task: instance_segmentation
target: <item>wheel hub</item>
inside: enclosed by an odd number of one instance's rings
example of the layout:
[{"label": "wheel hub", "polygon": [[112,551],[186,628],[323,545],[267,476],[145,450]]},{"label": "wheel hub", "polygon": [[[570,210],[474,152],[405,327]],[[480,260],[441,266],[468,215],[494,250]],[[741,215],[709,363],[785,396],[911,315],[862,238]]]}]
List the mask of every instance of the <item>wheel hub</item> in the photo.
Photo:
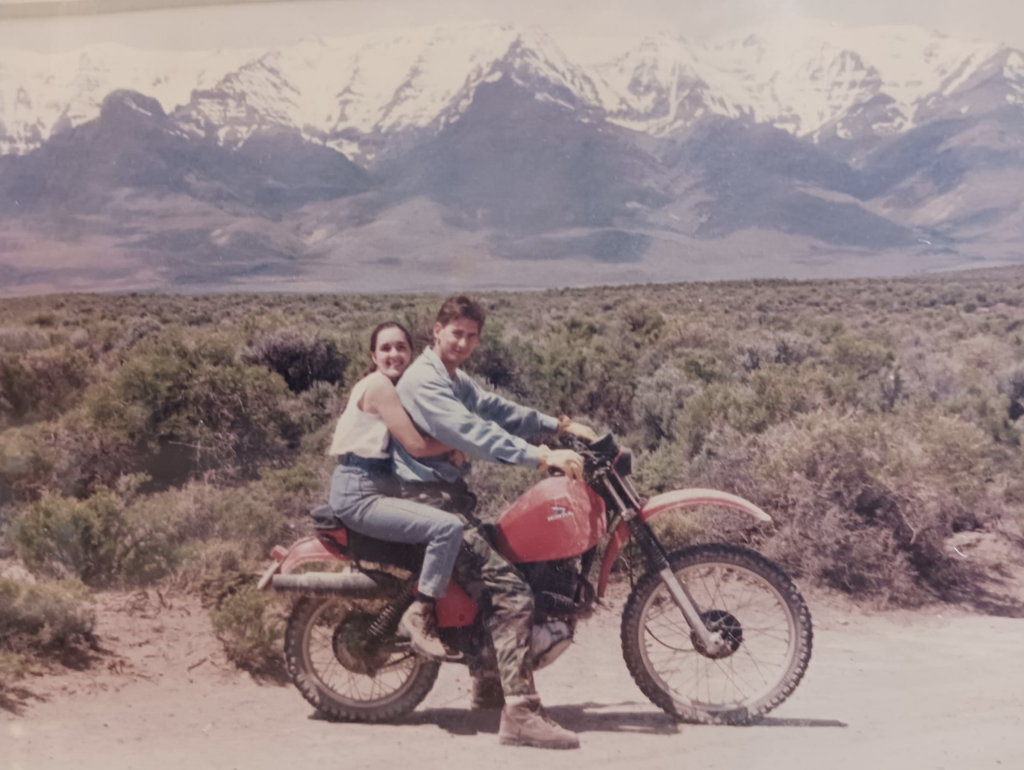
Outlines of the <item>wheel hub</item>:
[{"label": "wheel hub", "polygon": [[338,661],[348,670],[359,674],[372,676],[387,663],[389,657],[388,653],[367,642],[367,633],[375,618],[367,613],[347,616],[336,626],[332,639],[333,652]]},{"label": "wheel hub", "polygon": [[691,641],[695,649],[707,658],[718,659],[729,657],[739,649],[743,639],[743,629],[738,619],[730,613],[720,610],[712,609],[700,614],[701,619],[713,640],[718,640],[710,650],[701,641],[696,632],[691,632]]}]

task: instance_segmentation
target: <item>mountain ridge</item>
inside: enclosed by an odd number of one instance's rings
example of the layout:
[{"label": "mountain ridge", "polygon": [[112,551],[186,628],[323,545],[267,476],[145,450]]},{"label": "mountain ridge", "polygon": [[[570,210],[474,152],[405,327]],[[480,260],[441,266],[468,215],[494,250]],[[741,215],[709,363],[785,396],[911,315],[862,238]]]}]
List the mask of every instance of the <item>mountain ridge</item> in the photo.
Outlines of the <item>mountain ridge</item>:
[{"label": "mountain ridge", "polygon": [[[121,46],[96,46],[52,56],[0,50],[0,153],[25,153],[52,135],[96,116],[105,93],[126,88],[155,96],[169,114],[177,112],[184,128],[233,146],[243,143],[253,124],[293,128],[367,166],[384,158],[392,141],[401,149],[460,118],[477,87],[514,58],[520,75],[549,97],[578,109],[582,119],[601,119],[660,138],[711,113],[768,124],[809,140],[854,145],[901,133],[928,120],[964,110],[992,109],[995,102],[1024,104],[1024,55],[1004,45],[957,41],[914,27],[841,28],[807,20],[793,20],[693,42],[666,35],[647,37],[634,50],[610,51],[607,61],[584,65],[573,62],[544,30],[494,22],[475,22],[373,32],[351,37],[313,38],[263,51],[165,52],[137,51]],[[889,101],[883,120],[858,120],[870,102]],[[991,80],[981,96],[976,81]]]}]

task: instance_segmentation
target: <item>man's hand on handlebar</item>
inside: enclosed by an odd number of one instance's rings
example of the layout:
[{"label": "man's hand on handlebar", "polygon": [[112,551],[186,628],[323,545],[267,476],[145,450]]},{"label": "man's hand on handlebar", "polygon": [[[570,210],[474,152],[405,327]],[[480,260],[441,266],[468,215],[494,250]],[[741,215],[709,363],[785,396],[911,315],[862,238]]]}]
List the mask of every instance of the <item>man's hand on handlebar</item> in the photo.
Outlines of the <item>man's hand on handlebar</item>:
[{"label": "man's hand on handlebar", "polygon": [[551,449],[545,446],[538,447],[539,462],[538,469],[542,471],[554,468],[560,471],[571,480],[582,480],[583,470],[584,465],[582,456],[573,450],[565,449]]},{"label": "man's hand on handlebar", "polygon": [[572,421],[570,417],[563,415],[558,418],[558,426],[557,435],[563,435],[567,434],[576,436],[588,442],[596,441],[598,437],[595,431],[587,426],[577,422]]}]

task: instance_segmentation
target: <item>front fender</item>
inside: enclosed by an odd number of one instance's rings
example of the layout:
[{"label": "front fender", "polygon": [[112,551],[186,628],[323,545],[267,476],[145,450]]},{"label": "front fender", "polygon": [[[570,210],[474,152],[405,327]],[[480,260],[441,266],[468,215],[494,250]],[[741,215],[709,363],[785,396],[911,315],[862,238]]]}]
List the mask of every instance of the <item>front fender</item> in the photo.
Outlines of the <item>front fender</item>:
[{"label": "front fender", "polygon": [[[746,500],[730,493],[707,489],[684,489],[671,491],[652,497],[644,504],[639,513],[643,521],[648,521],[659,514],[685,508],[711,505],[728,508],[744,512],[760,522],[767,523],[773,522],[771,517],[760,508]],[[613,564],[622,546],[629,537],[628,524],[622,521],[613,534],[604,555],[598,583],[598,597],[604,597]]]}]

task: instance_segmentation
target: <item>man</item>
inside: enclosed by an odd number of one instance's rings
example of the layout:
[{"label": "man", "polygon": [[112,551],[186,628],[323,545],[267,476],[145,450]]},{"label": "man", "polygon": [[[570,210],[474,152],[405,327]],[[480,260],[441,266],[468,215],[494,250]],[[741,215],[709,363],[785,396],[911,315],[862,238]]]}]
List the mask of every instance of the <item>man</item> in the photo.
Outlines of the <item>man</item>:
[{"label": "man", "polygon": [[[571,433],[592,440],[596,437],[592,430],[565,417],[555,418],[513,403],[483,389],[459,369],[477,347],[485,318],[483,307],[465,296],[452,296],[443,303],[434,326],[434,343],[408,368],[397,386],[400,400],[419,430],[465,455],[504,464],[546,469],[557,468],[571,478],[581,478],[583,462],[576,452],[529,445],[524,438],[545,434]],[[492,639],[502,691],[490,695],[504,704],[498,738],[505,745],[529,745],[547,748],[577,748],[580,743],[576,734],[557,725],[544,714],[534,684],[528,656],[534,609],[532,592],[515,568],[495,550],[477,528],[477,522],[465,517],[463,544],[455,568],[455,576],[484,611],[484,623]],[[398,444],[394,449],[395,473],[413,494],[418,488],[442,490],[454,499],[471,497],[463,480],[470,464],[454,465],[447,455],[415,459]],[[474,705],[485,706],[487,681],[483,671],[470,667],[474,678]]]}]

